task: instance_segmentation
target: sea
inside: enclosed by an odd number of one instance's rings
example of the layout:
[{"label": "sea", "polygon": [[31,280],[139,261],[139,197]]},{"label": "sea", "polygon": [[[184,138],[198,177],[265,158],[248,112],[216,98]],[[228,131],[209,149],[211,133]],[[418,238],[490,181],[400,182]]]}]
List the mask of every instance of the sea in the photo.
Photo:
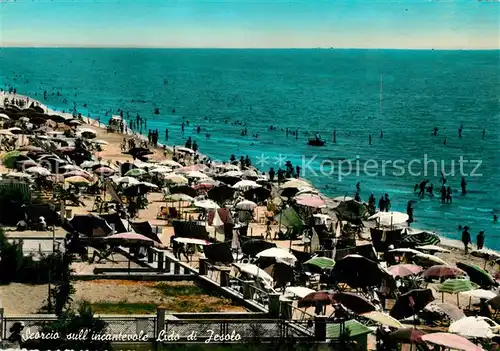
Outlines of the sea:
[{"label": "sea", "polygon": [[[281,49],[126,49],[0,48],[0,88],[16,87],[17,93],[30,96],[57,110],[76,111],[105,122],[122,109],[126,120],[140,116],[147,119],[147,129],[158,129],[161,142],[171,145],[183,145],[189,136],[196,141],[202,153],[216,160],[228,160],[230,155],[250,157],[254,165],[264,172],[272,167],[277,171],[288,160],[326,196],[353,196],[359,181],[362,200],[367,201],[372,192],[378,200],[385,192],[391,198],[391,210],[405,212],[409,200],[413,203],[415,221],[413,227],[434,231],[451,239],[460,239],[459,225],[470,227],[473,236],[482,229],[486,234],[486,247],[500,249],[500,224],[493,221],[493,214],[500,215],[500,51]],[[421,198],[414,192],[414,185],[426,179],[433,185],[435,195]],[[452,204],[442,204],[440,196],[442,172],[453,192]],[[317,134],[326,142],[324,147],[308,146],[308,140]],[[462,176],[467,183],[467,195],[461,195]],[[240,135],[246,127],[247,135]],[[437,137],[432,134],[438,128]]]}]

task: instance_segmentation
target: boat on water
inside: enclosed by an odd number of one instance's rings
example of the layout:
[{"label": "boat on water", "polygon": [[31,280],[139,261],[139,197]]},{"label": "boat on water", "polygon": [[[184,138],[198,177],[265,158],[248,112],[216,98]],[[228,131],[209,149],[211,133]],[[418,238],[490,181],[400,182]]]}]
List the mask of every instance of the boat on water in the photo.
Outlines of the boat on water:
[{"label": "boat on water", "polygon": [[325,145],[325,141],[319,137],[314,137],[316,138],[310,138],[308,141],[308,145],[313,146],[323,146]]}]

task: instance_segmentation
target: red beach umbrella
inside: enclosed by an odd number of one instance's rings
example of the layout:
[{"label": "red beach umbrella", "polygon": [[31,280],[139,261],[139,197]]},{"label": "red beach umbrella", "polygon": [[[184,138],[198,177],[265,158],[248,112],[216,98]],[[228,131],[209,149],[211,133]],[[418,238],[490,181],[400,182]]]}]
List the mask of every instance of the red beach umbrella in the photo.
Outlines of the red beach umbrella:
[{"label": "red beach umbrella", "polygon": [[454,278],[462,276],[467,276],[466,272],[456,267],[443,265],[434,265],[422,273],[423,277],[428,278]]},{"label": "red beach umbrella", "polygon": [[324,206],[326,204],[325,202],[322,198],[317,195],[311,194],[303,194],[305,195],[300,195],[296,197],[295,196],[295,201],[300,205],[308,207],[317,208]]},{"label": "red beach umbrella", "polygon": [[395,277],[404,277],[419,274],[423,269],[423,268],[417,265],[411,264],[399,264],[392,266],[388,267],[388,270],[391,275]]},{"label": "red beach umbrella", "polygon": [[422,341],[422,336],[426,334],[426,333],[418,329],[414,328],[403,328],[405,329],[400,329],[393,332],[389,335],[392,340],[397,342],[400,343],[408,343],[412,344],[417,343],[421,344],[426,342]]},{"label": "red beach umbrella", "polygon": [[442,346],[445,348],[458,350],[469,351],[483,351],[482,348],[474,344],[470,341],[463,337],[455,334],[441,332],[428,334],[421,336],[421,339],[426,342],[436,345]]},{"label": "red beach umbrella", "polygon": [[314,292],[309,294],[303,298],[298,301],[298,306],[299,308],[304,307],[308,307],[315,306],[318,302],[324,305],[334,304],[333,294],[329,293],[325,291],[320,291],[318,292]]},{"label": "red beach umbrella", "polygon": [[108,167],[101,167],[97,169],[93,172],[99,175],[103,175],[105,176],[114,174],[114,170]]}]

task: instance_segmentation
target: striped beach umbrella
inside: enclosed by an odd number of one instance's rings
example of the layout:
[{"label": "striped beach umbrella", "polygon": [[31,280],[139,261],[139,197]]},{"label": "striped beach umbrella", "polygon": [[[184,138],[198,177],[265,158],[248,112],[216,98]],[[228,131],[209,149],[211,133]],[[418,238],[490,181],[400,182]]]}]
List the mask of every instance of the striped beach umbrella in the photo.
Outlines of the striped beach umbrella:
[{"label": "striped beach umbrella", "polygon": [[457,305],[459,305],[459,297],[458,293],[472,290],[480,288],[479,286],[467,279],[448,279],[442,284],[437,287],[437,291],[442,293],[442,300],[444,303],[444,293],[453,294],[457,294]]},{"label": "striped beach umbrella", "polygon": [[414,244],[415,246],[436,245],[440,243],[440,240],[437,234],[426,232],[419,232],[417,233],[412,233],[405,236],[402,239],[403,242],[406,243]]}]

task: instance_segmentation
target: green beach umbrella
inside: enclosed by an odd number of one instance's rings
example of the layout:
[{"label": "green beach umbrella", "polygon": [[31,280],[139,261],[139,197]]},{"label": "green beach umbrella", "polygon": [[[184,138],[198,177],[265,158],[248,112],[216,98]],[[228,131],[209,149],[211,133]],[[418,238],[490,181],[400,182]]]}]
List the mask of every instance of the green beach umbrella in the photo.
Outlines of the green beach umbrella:
[{"label": "green beach umbrella", "polygon": [[132,169],[127,172],[126,172],[124,176],[126,176],[135,177],[140,176],[148,172],[145,171],[145,170],[137,168],[138,169]]},{"label": "green beach umbrella", "polygon": [[489,288],[496,284],[495,279],[491,276],[489,272],[474,264],[463,262],[459,262],[455,265],[459,268],[466,272],[469,276],[471,281],[479,285],[484,288]]},{"label": "green beach umbrella", "polygon": [[444,303],[444,293],[453,294],[457,294],[457,306],[459,303],[459,297],[458,293],[472,290],[480,288],[479,286],[467,279],[448,279],[442,284],[437,287],[437,291],[442,293],[442,299]]},{"label": "green beach umbrella", "polygon": [[325,257],[314,257],[304,263],[304,264],[311,265],[317,267],[321,269],[331,268],[335,265],[335,261],[333,259]]},{"label": "green beach umbrella", "polygon": [[4,165],[8,168],[14,168],[17,157],[19,157],[21,154],[22,153],[16,150],[14,151],[12,151],[8,152],[2,156],[2,161]]}]

